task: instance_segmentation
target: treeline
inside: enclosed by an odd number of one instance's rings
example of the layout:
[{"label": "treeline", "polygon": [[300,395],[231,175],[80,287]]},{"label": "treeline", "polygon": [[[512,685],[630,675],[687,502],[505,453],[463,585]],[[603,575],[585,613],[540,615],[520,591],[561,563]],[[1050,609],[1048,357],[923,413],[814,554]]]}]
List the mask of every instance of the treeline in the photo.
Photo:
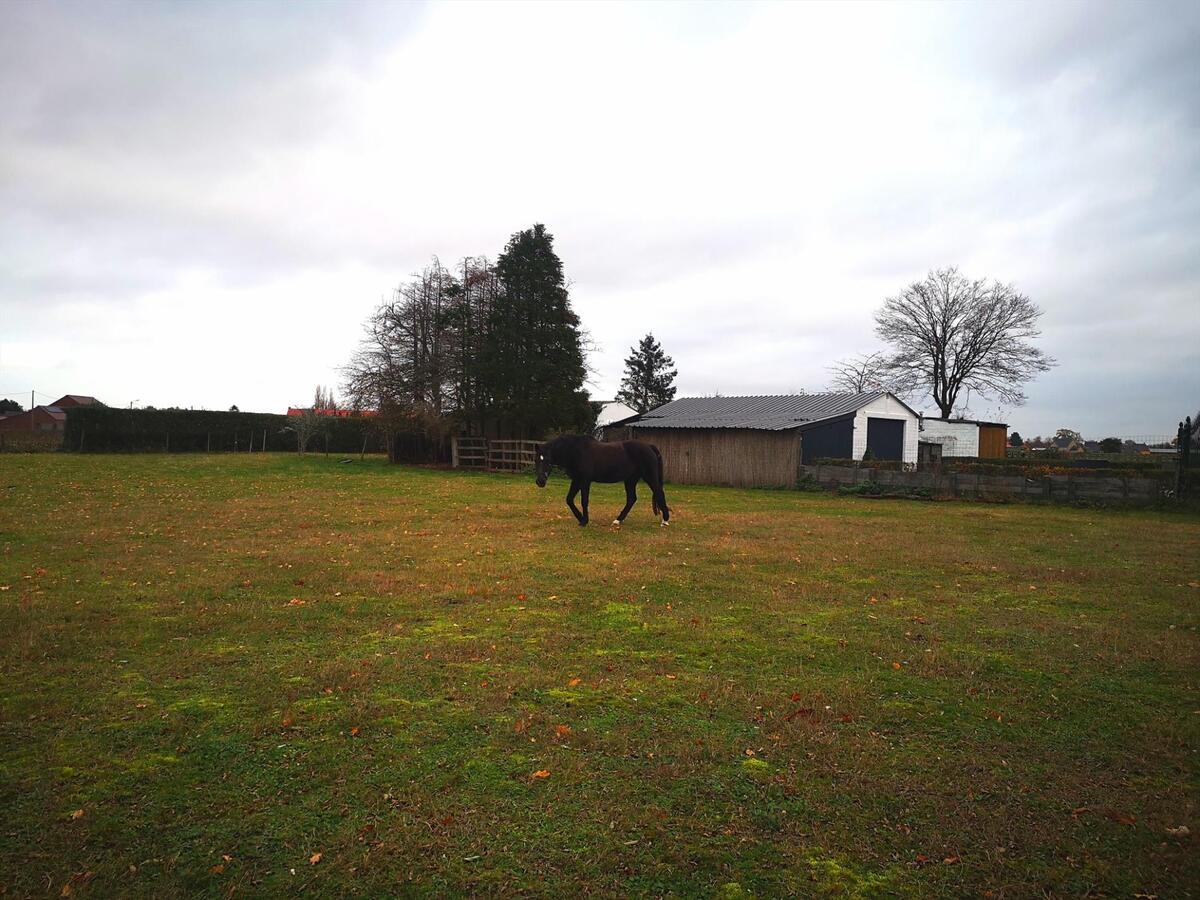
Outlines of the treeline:
[{"label": "treeline", "polygon": [[[296,451],[297,435],[289,416],[275,414],[167,409],[128,409],[88,406],[68,409],[62,449],[78,452],[167,452]],[[342,453],[377,452],[383,450],[383,439],[371,420],[363,417],[328,417],[322,420],[318,431],[309,442],[308,450]]]},{"label": "treeline", "polygon": [[464,258],[452,271],[436,259],[401,287],[368,318],[365,338],[344,371],[344,391],[354,408],[378,409],[382,426],[394,433],[422,432],[435,437],[455,430],[506,437],[539,437],[556,430],[591,430],[597,415],[583,388],[586,373],[585,338],[570,301],[561,261],[553,250],[553,237],[541,224],[514,234],[494,264],[485,256]]}]

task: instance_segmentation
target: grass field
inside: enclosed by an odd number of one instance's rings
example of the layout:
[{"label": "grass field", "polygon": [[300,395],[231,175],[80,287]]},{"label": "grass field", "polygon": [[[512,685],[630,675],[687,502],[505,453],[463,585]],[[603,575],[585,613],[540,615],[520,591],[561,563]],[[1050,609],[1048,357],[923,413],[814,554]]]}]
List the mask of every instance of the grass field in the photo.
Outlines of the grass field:
[{"label": "grass field", "polygon": [[605,526],[623,499],[619,485],[592,491],[593,526],[580,530],[564,506],[561,478],[539,493],[530,480],[285,456],[39,456],[0,456],[0,896],[70,896],[571,894],[639,896],[1195,896],[1200,879],[1196,840],[1200,735],[1200,518],[1164,512],[897,501],[668,485],[674,527],[658,529],[645,495],[620,533]]}]

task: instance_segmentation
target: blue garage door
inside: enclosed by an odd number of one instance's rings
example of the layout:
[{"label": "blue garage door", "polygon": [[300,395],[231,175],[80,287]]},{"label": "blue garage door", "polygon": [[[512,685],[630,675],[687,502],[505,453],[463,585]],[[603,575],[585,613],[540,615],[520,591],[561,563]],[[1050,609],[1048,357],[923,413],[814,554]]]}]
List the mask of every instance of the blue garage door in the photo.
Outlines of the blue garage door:
[{"label": "blue garage door", "polygon": [[874,458],[881,460],[903,460],[904,428],[905,424],[904,420],[876,418],[868,417],[867,426],[867,446],[871,451]]}]

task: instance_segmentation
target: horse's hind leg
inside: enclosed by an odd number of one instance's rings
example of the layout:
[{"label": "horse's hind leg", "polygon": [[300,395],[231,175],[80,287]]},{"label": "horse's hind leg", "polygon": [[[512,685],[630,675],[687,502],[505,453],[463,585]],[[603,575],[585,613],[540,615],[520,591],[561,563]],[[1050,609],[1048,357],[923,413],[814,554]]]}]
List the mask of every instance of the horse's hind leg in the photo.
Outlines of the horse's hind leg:
[{"label": "horse's hind leg", "polygon": [[626,491],[626,502],[624,507],[613,522],[614,525],[620,526],[624,519],[637,501],[636,488],[638,477],[628,479],[624,482]]},{"label": "horse's hind leg", "polygon": [[665,526],[669,524],[670,512],[663,489],[663,485],[657,471],[653,471],[650,476],[645,479],[650,487],[652,492],[654,511],[661,515],[661,524]]},{"label": "horse's hind leg", "polygon": [[670,512],[661,483],[657,487],[657,502],[662,518],[662,525],[669,525],[670,516]]}]

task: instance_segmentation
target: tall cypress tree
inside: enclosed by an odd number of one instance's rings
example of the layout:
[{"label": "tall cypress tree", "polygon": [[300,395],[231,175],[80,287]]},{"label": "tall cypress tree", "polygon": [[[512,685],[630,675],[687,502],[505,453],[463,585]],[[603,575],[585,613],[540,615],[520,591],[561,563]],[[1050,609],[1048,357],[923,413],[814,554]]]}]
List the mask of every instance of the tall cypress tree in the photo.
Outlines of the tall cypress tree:
[{"label": "tall cypress tree", "polygon": [[553,249],[553,238],[541,223],[513,235],[495,266],[500,289],[490,312],[480,381],[500,422],[511,432],[539,438],[552,429],[585,427],[591,411],[582,388],[586,374],[583,340],[579,319],[571,307],[561,261]]},{"label": "tall cypress tree", "polygon": [[620,390],[615,398],[642,413],[671,401],[677,392],[673,382],[677,375],[673,359],[665,354],[660,344],[654,339],[652,334],[648,334],[631,350],[631,354],[625,361],[625,372]]}]

